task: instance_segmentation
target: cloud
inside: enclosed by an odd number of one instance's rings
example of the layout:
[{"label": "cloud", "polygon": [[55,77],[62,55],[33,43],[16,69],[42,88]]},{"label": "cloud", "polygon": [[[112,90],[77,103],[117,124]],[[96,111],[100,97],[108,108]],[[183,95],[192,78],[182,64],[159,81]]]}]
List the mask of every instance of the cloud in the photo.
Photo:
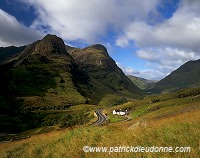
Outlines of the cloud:
[{"label": "cloud", "polygon": [[138,47],[157,47],[164,46],[181,48],[190,49],[194,51],[199,51],[200,49],[199,41],[200,41],[200,1],[194,0],[191,1],[187,0],[183,0],[180,4],[178,9],[175,12],[172,17],[162,22],[155,25],[150,25],[146,23],[146,21],[135,22],[135,21],[130,24],[126,28],[123,33],[116,41],[116,45],[121,46],[119,42],[122,37],[124,42],[125,41],[126,41],[125,45],[128,45],[129,41],[134,41]]},{"label": "cloud", "polygon": [[49,0],[17,0],[24,3],[25,3],[34,7],[36,11],[38,17],[33,23],[32,27],[40,30],[44,32],[54,33],[60,36],[66,40],[72,41],[77,40],[81,40],[87,43],[93,43],[106,34],[108,30],[112,29],[116,31],[116,32],[127,26],[132,20],[148,19],[149,13],[157,15],[156,9],[155,9],[159,2],[159,0],[142,0],[144,1],[138,0],[103,0],[99,1],[89,0],[83,2],[82,0],[61,0],[53,1],[49,2]]},{"label": "cloud", "polygon": [[[200,55],[196,54],[195,52],[178,49],[176,48],[165,47],[163,48],[158,48],[154,49],[150,48],[137,51],[136,53],[138,57],[145,59],[151,62],[159,63],[165,65],[163,64],[168,64],[170,63],[171,65],[182,64],[189,60],[197,60],[195,59],[200,58]],[[173,62],[174,60],[174,64]]]},{"label": "cloud", "polygon": [[0,46],[3,47],[9,46],[12,45],[18,46],[28,44],[32,42],[42,38],[43,34],[38,32],[38,31],[26,27],[18,22],[15,17],[12,16],[0,9]]},{"label": "cloud", "polygon": [[136,70],[129,66],[126,66],[118,62],[116,62],[117,66],[121,69],[122,69],[123,72],[127,75],[133,75],[138,76],[140,74],[139,71]]},{"label": "cloud", "polygon": [[116,41],[116,45],[122,48],[123,48],[129,45],[129,39],[125,37],[121,36],[123,37],[119,37]]},{"label": "cloud", "polygon": [[164,77],[165,77],[166,74],[161,71],[154,69],[148,69],[139,71],[134,69],[135,68],[129,67],[131,66],[126,66],[122,64],[117,62],[118,67],[122,69],[123,72],[127,75],[132,75],[138,77],[140,77],[146,79],[155,80],[159,80]]}]

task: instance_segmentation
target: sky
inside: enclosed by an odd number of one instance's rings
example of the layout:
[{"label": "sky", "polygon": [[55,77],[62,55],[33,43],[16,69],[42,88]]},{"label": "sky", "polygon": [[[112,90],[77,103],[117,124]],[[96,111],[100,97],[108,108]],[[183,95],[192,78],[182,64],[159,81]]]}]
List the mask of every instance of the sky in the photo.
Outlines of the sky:
[{"label": "sky", "polygon": [[98,43],[102,44],[107,47],[109,54],[115,61],[125,74],[144,78],[152,80],[160,80],[169,74],[187,61],[200,59],[200,0],[89,0],[85,1],[81,0],[58,0],[54,1],[44,0],[0,0],[0,47],[5,47],[13,45],[18,46],[26,45],[43,38],[47,34],[54,34],[60,37],[64,40],[65,44],[81,48]]}]

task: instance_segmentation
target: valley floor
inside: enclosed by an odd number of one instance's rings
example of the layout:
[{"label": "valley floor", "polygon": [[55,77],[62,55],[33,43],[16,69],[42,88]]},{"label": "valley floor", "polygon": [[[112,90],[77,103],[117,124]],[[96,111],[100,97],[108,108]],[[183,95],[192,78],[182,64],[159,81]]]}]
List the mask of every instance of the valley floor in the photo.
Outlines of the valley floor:
[{"label": "valley floor", "polygon": [[[116,122],[116,119],[110,118],[114,121],[101,126],[90,126],[80,125],[73,128],[68,128],[60,130],[56,130],[45,134],[35,135],[23,140],[0,144],[0,157],[27,158],[39,157],[43,158],[50,157],[54,158],[67,157],[74,157],[78,158],[87,157],[89,158],[94,157],[109,157],[113,158],[118,157],[134,157],[138,158],[145,157],[149,158],[164,157],[171,158],[175,157],[182,158],[186,157],[197,158],[200,152],[200,95],[178,98],[172,97],[164,95],[166,96],[159,96],[159,101],[155,103],[151,103],[152,97],[140,101],[132,102],[106,109],[103,111],[111,117],[116,117],[110,114],[113,109],[124,109],[128,108],[131,109],[129,114],[132,118],[132,120],[120,122]],[[88,152],[88,147],[107,147],[111,149],[110,147],[120,147],[125,147],[171,147],[174,149],[177,147],[190,147],[190,152],[126,152],[122,151],[114,152],[96,152],[94,151]],[[89,146],[83,149],[84,146]]]}]

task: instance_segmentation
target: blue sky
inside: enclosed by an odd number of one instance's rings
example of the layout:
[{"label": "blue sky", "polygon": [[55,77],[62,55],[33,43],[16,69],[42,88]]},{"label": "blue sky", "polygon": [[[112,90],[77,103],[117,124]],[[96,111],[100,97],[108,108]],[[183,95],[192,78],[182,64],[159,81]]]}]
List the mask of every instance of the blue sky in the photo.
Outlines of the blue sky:
[{"label": "blue sky", "polygon": [[83,2],[82,0],[58,0],[54,1],[42,0],[1,0],[0,7],[0,46],[3,47],[13,45],[19,46],[31,43],[44,37],[47,33],[51,34],[55,34],[63,39],[65,43],[77,47],[85,47],[96,43],[100,43],[106,46],[110,55],[124,72],[125,74],[129,74],[149,79],[157,80],[161,79],[180,66],[184,63],[190,60],[196,60],[200,58],[200,43],[200,1],[198,0],[121,0],[88,0]]}]

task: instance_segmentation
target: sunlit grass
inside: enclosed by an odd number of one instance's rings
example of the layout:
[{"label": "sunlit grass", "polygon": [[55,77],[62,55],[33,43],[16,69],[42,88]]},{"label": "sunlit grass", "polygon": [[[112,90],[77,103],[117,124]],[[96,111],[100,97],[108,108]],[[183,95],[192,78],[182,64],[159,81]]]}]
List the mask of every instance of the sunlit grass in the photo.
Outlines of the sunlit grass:
[{"label": "sunlit grass", "polygon": [[[112,122],[117,122],[119,123],[109,123],[104,126],[91,126],[81,125],[66,129],[58,129],[49,133],[31,136],[30,138],[18,141],[2,144],[0,146],[1,157],[12,157],[16,158],[31,157],[53,157],[75,157],[79,158],[86,157],[112,157],[137,157],[135,158],[146,157],[150,158],[159,157],[167,157],[171,158],[176,157],[180,158],[185,157],[190,157],[195,158],[199,156],[200,148],[199,149],[200,133],[200,97],[198,96],[191,96],[183,98],[175,98],[165,99],[155,103],[150,103],[150,99],[148,98],[141,100],[120,105],[104,110]],[[113,153],[110,154],[106,153],[85,153],[82,149],[84,145],[91,146],[107,147],[116,146],[140,146],[149,147],[153,146],[164,147],[188,146],[192,148],[190,153]],[[86,105],[81,105],[73,106],[68,109],[74,112],[82,111],[89,114],[87,117],[91,119],[90,124],[95,121],[96,117],[94,117],[94,111],[100,107],[93,105]],[[120,122],[121,121],[119,117],[111,114],[112,110],[117,109],[125,109],[131,107],[131,111],[130,115],[134,118],[130,121]]]},{"label": "sunlit grass", "polygon": [[[73,157],[132,157],[174,157],[198,157],[199,151],[200,129],[200,110],[196,110],[194,111],[188,112],[165,118],[157,120],[146,122],[146,124],[140,123],[133,128],[134,121],[130,122],[125,126],[121,124],[117,126],[110,125],[101,127],[96,127],[90,126],[82,128],[81,125],[79,128],[71,129],[72,130],[67,129],[62,131],[56,131],[46,134],[31,137],[31,138],[24,140],[10,143],[2,144],[0,148],[1,155],[5,157],[21,157],[19,158],[28,157]],[[143,147],[152,146],[170,146],[174,147],[179,146],[191,146],[191,153],[111,153],[110,155],[107,153],[84,153],[82,149],[84,145],[93,146],[104,146],[108,147],[113,146],[145,146]]]},{"label": "sunlit grass", "polygon": [[108,118],[110,123],[113,123],[122,121],[126,119],[124,116],[115,115],[111,114],[108,114]]}]

